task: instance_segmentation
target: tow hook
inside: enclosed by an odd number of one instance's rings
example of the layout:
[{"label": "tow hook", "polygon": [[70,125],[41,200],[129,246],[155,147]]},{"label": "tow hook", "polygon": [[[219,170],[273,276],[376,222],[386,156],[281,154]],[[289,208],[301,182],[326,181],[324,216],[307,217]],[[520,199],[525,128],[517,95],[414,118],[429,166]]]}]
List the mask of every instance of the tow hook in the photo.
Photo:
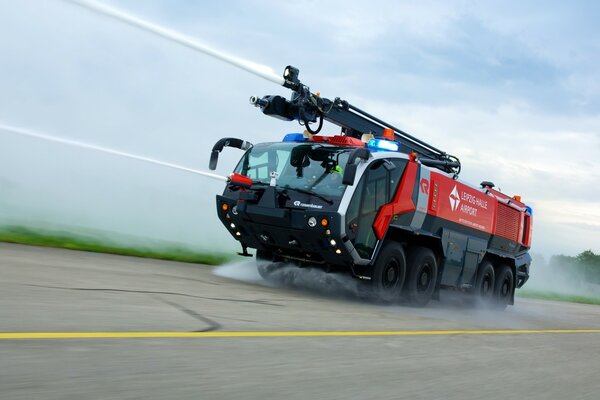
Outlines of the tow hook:
[{"label": "tow hook", "polygon": [[238,252],[237,254],[245,257],[253,257],[253,255],[249,253],[248,254],[247,247],[248,246],[242,245],[242,252]]}]

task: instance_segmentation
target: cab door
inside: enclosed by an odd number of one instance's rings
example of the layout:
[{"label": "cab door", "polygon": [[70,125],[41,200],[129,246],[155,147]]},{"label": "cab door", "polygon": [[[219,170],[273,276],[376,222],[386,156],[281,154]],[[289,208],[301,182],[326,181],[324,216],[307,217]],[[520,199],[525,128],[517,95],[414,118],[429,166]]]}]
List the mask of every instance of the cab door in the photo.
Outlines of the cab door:
[{"label": "cab door", "polygon": [[390,202],[396,189],[400,177],[406,165],[406,159],[380,159],[374,161],[367,169],[359,181],[349,205],[346,215],[346,231],[350,239],[361,258],[371,259],[378,241],[373,228],[373,223],[381,206]]}]

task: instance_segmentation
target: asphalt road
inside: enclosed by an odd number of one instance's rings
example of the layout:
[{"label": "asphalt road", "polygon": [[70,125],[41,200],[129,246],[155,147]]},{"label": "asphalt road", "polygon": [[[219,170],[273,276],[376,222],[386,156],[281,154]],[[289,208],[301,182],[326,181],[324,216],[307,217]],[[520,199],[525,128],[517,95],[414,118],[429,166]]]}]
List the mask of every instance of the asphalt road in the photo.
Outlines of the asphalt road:
[{"label": "asphalt road", "polygon": [[[424,309],[362,303],[352,296],[352,282],[322,275],[293,277],[294,286],[306,287],[305,280],[315,279],[317,291],[265,285],[256,275],[250,262],[213,269],[205,266],[52,249],[0,244],[0,399],[359,399],[509,399],[600,399],[600,333],[584,333],[583,329],[600,330],[600,307],[595,306],[521,299],[504,313],[460,307],[456,301],[436,302]],[[123,338],[132,332],[158,337]],[[56,332],[65,334],[68,338],[50,338]],[[21,338],[36,332],[41,339]],[[576,332],[542,332],[548,330],[572,330]],[[355,337],[342,332],[355,331]],[[175,337],[179,333],[194,337]],[[263,337],[252,337],[258,331]],[[238,336],[230,332],[246,332]]]}]

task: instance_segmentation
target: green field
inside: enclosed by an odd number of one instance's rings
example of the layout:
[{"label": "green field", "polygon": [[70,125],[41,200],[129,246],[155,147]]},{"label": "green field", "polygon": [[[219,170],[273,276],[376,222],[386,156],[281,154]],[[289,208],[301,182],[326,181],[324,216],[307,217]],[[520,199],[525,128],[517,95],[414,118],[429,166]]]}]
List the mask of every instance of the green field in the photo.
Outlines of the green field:
[{"label": "green field", "polygon": [[519,290],[515,293],[517,297],[526,298],[549,300],[568,302],[587,304],[600,305],[600,297],[589,296],[581,295],[575,295],[563,294],[555,292],[549,291],[527,290]]},{"label": "green field", "polygon": [[192,250],[187,248],[170,245],[157,245],[128,247],[112,243],[108,240],[95,237],[62,232],[36,230],[28,228],[11,226],[13,227],[0,227],[0,242],[4,242],[47,247],[63,248],[68,249],[148,258],[214,265],[222,264],[236,257],[230,254],[214,252],[204,252]]}]

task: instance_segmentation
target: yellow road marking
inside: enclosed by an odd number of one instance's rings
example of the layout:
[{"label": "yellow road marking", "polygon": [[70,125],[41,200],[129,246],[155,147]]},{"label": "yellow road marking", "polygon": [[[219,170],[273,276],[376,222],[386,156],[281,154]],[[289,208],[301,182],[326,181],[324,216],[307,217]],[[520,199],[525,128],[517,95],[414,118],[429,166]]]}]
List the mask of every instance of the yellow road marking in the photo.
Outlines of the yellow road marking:
[{"label": "yellow road marking", "polygon": [[296,331],[264,332],[260,331],[240,332],[4,332],[0,332],[0,340],[19,339],[114,339],[137,338],[237,338],[272,337],[366,337],[389,336],[424,336],[457,335],[502,335],[525,334],[565,334],[600,333],[600,329],[525,329],[521,330],[429,330],[413,331],[409,330],[401,331]]}]

